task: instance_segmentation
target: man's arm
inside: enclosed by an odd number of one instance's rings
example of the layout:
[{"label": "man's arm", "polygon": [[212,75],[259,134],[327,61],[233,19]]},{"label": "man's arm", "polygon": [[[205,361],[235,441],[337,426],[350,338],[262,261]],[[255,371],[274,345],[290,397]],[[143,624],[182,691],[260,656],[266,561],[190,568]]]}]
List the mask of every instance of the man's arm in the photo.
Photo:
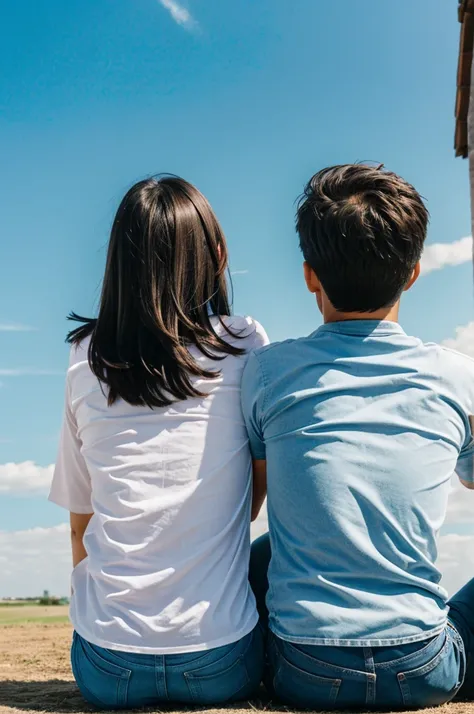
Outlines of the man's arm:
[{"label": "man's arm", "polygon": [[72,548],[73,567],[75,568],[77,565],[87,557],[87,553],[84,547],[83,540],[84,535],[91,518],[93,514],[82,514],[70,513],[71,540]]},{"label": "man's arm", "polygon": [[259,459],[257,460],[253,460],[253,488],[252,511],[252,522],[257,519],[266,497],[267,489],[266,460]]},{"label": "man's arm", "polygon": [[255,354],[251,354],[244,370],[241,387],[242,405],[243,414],[248,435],[253,467],[253,492],[251,518],[254,522],[258,516],[266,497],[267,489],[266,458],[266,447],[261,422],[262,403],[264,399],[264,388],[259,361]]}]

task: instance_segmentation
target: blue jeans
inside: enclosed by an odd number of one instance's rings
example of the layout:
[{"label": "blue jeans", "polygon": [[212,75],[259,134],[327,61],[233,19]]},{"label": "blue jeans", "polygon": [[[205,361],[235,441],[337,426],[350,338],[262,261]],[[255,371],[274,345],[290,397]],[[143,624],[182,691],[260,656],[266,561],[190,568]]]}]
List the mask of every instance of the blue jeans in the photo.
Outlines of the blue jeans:
[{"label": "blue jeans", "polygon": [[[360,648],[356,647],[302,646],[283,641],[270,632],[268,636],[266,685],[270,692],[292,707],[321,710],[362,708],[369,709],[395,709],[421,708],[440,705],[450,701],[458,694],[463,684],[472,691],[473,675],[469,672],[466,680],[467,659],[474,651],[474,579],[450,600],[449,622],[446,628],[439,636],[423,642],[388,647]],[[271,555],[269,538],[266,534],[252,545],[250,580],[256,597],[262,623],[269,622],[265,601],[268,586],[267,573]]]},{"label": "blue jeans", "polygon": [[215,705],[250,698],[258,688],[262,678],[264,662],[264,635],[261,627],[257,626],[253,632],[235,643],[210,650],[192,653],[169,655],[153,655],[126,653],[104,649],[91,644],[74,632],[71,654],[73,673],[82,695],[90,703],[100,709],[131,709],[171,702],[199,705]]}]

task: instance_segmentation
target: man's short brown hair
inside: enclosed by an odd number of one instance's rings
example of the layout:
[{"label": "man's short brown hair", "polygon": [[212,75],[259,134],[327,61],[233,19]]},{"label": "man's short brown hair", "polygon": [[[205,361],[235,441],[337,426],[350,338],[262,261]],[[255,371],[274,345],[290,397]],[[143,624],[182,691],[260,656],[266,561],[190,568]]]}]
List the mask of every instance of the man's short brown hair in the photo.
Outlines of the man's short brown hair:
[{"label": "man's short brown hair", "polygon": [[304,258],[317,275],[330,301],[337,310],[343,312],[372,312],[395,304],[409,281],[422,253],[427,230],[429,215],[422,199],[414,187],[394,173],[370,165],[356,164],[329,167],[315,174],[307,185],[299,202],[297,214],[297,229]]}]

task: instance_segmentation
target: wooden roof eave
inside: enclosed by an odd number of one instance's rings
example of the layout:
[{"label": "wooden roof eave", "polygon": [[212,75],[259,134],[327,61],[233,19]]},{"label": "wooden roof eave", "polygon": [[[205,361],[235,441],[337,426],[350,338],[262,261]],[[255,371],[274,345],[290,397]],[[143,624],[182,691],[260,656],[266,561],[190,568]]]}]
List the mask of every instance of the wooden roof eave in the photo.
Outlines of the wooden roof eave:
[{"label": "wooden roof eave", "polygon": [[471,70],[473,57],[474,37],[474,0],[459,0],[458,17],[461,24],[460,43],[457,78],[457,85],[455,111],[456,124],[455,135],[455,154],[464,158],[468,157],[468,118],[471,87]]}]

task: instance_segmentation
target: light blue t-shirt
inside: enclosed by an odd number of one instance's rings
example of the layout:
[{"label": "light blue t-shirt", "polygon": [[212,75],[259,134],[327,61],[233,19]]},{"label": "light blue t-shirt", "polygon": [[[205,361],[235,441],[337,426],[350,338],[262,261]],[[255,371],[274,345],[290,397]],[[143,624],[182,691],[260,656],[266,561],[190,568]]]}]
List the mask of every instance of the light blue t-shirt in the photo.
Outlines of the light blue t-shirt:
[{"label": "light blue t-shirt", "polygon": [[473,483],[474,444],[469,420],[474,411],[474,360],[445,348],[408,336],[396,322],[363,320],[326,324],[309,337],[273,344],[254,353],[248,361],[242,384],[243,408],[254,459],[267,459],[269,529],[272,549],[268,601],[271,630],[282,639],[299,644],[354,646],[383,646],[424,640],[443,630],[447,616],[447,594],[439,584],[436,538],[445,518],[451,477],[455,470],[465,482]]}]

